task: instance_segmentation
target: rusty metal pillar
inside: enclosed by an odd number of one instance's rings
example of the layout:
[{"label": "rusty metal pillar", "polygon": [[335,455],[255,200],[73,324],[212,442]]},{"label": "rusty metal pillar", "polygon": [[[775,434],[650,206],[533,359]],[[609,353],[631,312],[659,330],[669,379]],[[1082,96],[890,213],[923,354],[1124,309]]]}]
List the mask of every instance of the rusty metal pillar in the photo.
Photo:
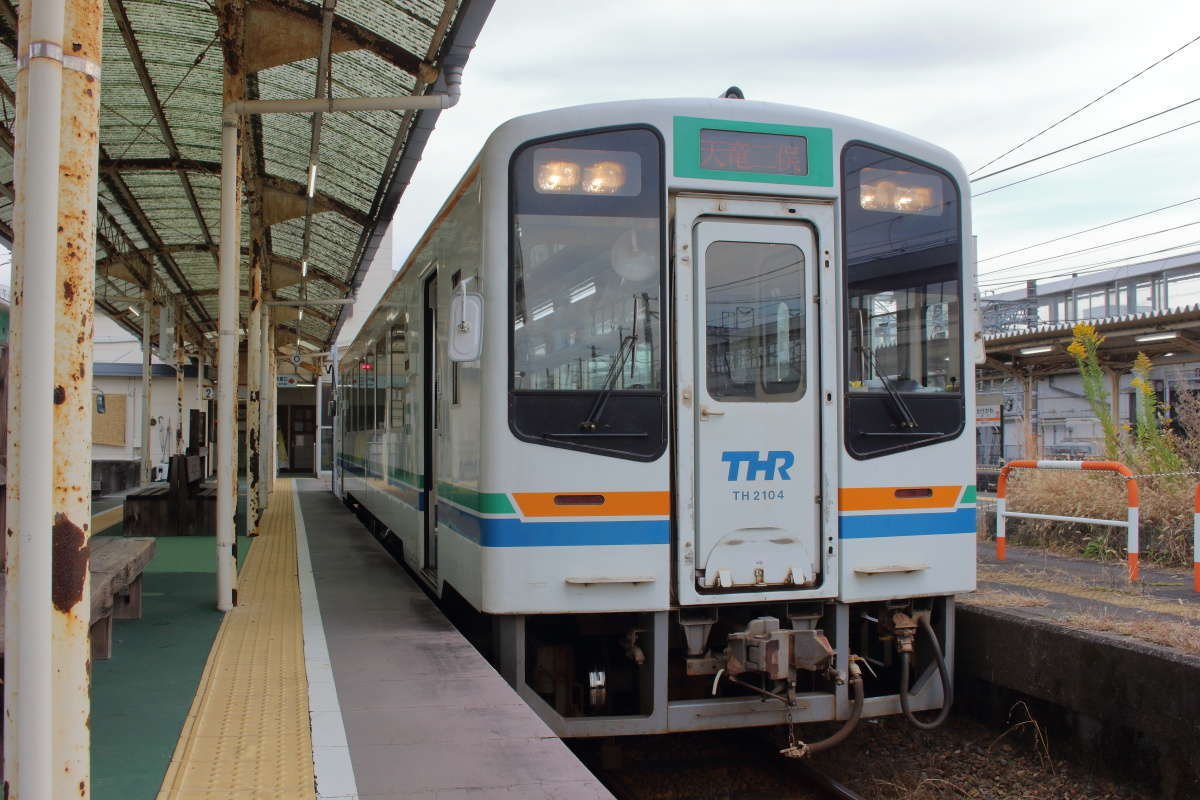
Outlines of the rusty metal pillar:
[{"label": "rusty metal pillar", "polygon": [[140,434],[141,438],[141,486],[147,486],[151,478],[151,440],[152,396],[151,361],[151,347],[152,321],[155,317],[153,292],[152,288],[148,287],[143,292],[142,315],[142,362],[141,385],[142,393]]},{"label": "rusty metal pillar", "polygon": [[[217,436],[218,471],[216,537],[217,583],[217,607],[224,612],[237,605],[236,560],[237,438],[235,434],[238,386],[239,297],[241,204],[240,177],[240,117],[225,113],[223,106],[219,263],[219,329]],[[244,98],[245,82],[243,71],[244,7],[240,0],[220,0],[217,7],[224,57],[224,106]]]},{"label": "rusty metal pillar", "polygon": [[262,295],[263,261],[264,252],[256,238],[251,241],[251,254],[249,276],[249,323],[247,327],[247,396],[246,429],[247,466],[246,470],[247,488],[247,531],[250,536],[258,536],[261,511],[261,483],[263,476],[262,437],[260,392],[262,388],[262,353],[261,349],[263,312],[265,308]]},{"label": "rusty metal pillar", "polygon": [[91,532],[93,337],[95,302],[95,259],[100,99],[100,73],[103,8],[100,0],[69,0],[66,5],[64,42],[72,58],[64,71],[60,149],[54,361],[53,606],[54,757],[52,798],[88,798],[90,794],[90,677],[91,645],[89,637],[91,603],[88,538]]},{"label": "rusty metal pillar", "polygon": [[175,309],[175,352],[174,357],[176,373],[176,396],[177,406],[175,444],[174,455],[182,455],[185,451],[185,444],[184,429],[185,421],[184,398],[184,382],[183,369],[188,359],[184,348],[184,329],[185,311],[182,303],[177,301]]}]

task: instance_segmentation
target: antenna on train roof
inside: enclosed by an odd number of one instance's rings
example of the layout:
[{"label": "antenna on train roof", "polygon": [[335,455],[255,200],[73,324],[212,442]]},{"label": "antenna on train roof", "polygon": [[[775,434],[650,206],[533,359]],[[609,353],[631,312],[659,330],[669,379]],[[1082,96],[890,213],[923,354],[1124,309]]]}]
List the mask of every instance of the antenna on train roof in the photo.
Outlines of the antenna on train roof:
[{"label": "antenna on train roof", "polygon": [[746,99],[743,92],[738,86],[731,86],[719,97],[727,99]]}]

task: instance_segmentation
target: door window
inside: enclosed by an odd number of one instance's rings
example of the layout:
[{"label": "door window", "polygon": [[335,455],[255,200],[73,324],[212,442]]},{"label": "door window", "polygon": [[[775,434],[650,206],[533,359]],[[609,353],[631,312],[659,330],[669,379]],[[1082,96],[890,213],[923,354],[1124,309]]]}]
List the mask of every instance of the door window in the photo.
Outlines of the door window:
[{"label": "door window", "polygon": [[805,318],[804,285],[805,265],[803,252],[794,245],[750,242],[718,241],[709,245],[705,251],[706,383],[709,396],[727,402],[774,402],[798,400],[805,394]]}]

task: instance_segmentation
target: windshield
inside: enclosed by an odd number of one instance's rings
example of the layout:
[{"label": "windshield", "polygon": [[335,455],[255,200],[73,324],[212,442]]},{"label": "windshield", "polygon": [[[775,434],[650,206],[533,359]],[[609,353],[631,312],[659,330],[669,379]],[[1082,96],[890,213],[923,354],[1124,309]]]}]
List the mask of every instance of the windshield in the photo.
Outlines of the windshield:
[{"label": "windshield", "polygon": [[533,143],[519,150],[512,162],[511,275],[511,428],[518,437],[543,444],[648,460],[665,450],[665,427],[661,143],[653,131],[635,128],[576,135]]},{"label": "windshield", "polygon": [[627,340],[633,344],[610,384],[613,389],[658,389],[661,385],[662,357],[658,331],[660,316],[658,220],[603,217],[518,215],[516,219],[516,238],[520,247],[514,271],[513,336],[514,341],[514,389],[589,391],[602,389]]},{"label": "windshield", "polygon": [[860,455],[888,452],[957,434],[962,424],[963,361],[961,323],[961,226],[958,189],[948,176],[936,169],[875,148],[856,144],[844,149],[843,191],[846,300],[846,382],[850,421],[847,432],[852,453]]}]

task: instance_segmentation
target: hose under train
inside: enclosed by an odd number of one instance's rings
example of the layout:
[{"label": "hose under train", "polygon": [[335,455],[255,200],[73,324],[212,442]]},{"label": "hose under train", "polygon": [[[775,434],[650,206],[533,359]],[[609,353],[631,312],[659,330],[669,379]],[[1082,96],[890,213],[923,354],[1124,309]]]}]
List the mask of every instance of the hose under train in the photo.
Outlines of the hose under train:
[{"label": "hose under train", "polygon": [[943,705],[937,716],[928,722],[918,719],[910,708],[909,683],[910,679],[911,653],[901,652],[900,679],[900,703],[903,714],[916,728],[923,730],[931,730],[939,726],[948,718],[953,701],[953,687],[948,668],[939,642],[926,613],[918,617],[919,626],[928,636],[941,680],[943,692]]},{"label": "hose under train", "polygon": [[850,716],[834,734],[823,740],[804,744],[804,755],[810,755],[836,746],[846,740],[856,727],[861,718],[865,702],[865,695],[862,675],[857,665],[852,663],[848,682],[853,698]]}]

